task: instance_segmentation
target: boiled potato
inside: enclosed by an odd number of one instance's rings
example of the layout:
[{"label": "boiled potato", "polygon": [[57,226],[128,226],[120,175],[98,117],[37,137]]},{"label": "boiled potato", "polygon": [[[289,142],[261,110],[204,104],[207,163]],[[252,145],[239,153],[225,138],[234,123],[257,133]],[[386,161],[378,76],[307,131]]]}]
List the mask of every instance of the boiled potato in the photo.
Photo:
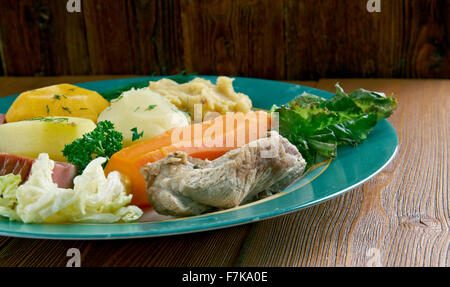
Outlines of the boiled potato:
[{"label": "boiled potato", "polygon": [[8,111],[6,117],[6,122],[13,122],[42,117],[58,117],[56,116],[85,118],[96,122],[99,114],[109,106],[109,102],[96,92],[68,84],[62,84],[29,91],[20,94]]},{"label": "boiled potato", "polygon": [[37,158],[40,153],[47,153],[52,160],[63,162],[66,160],[62,152],[66,144],[70,144],[75,140],[81,137],[85,134],[94,130],[96,126],[92,120],[87,119],[66,117],[67,118],[55,117],[49,118],[40,118],[32,120],[9,123],[0,125],[0,152],[18,155],[33,158]]},{"label": "boiled potato", "polygon": [[123,145],[125,147],[154,137],[162,133],[171,128],[185,126],[190,124],[190,119],[185,113],[179,110],[165,98],[158,94],[149,90],[148,88],[135,90],[133,89],[123,93],[118,99],[111,101],[111,106],[101,113],[98,119],[99,122],[106,120],[111,121],[114,125],[116,130],[121,132],[124,138]]}]

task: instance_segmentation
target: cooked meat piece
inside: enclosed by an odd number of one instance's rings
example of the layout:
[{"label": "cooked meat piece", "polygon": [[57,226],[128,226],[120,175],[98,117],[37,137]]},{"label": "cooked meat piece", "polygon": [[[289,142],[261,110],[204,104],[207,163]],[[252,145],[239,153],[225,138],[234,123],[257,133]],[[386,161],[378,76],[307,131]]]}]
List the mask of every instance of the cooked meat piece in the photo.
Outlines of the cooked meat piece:
[{"label": "cooked meat piece", "polygon": [[4,153],[0,153],[0,176],[10,174],[21,175],[22,179],[22,183],[26,181],[31,170],[31,167],[34,161],[33,159]]},{"label": "cooked meat piece", "polygon": [[73,188],[73,181],[78,172],[77,168],[73,165],[69,163],[61,162],[55,162],[55,165],[53,171],[52,177],[53,181],[57,184],[59,188]]},{"label": "cooked meat piece", "polygon": [[0,114],[0,125],[5,123],[6,119],[5,121],[5,115],[4,114]]},{"label": "cooked meat piece", "polygon": [[[31,158],[9,154],[4,153],[0,153],[0,176],[4,175],[11,174],[21,175],[23,184],[28,178],[29,174],[31,170],[31,167],[35,160]],[[77,175],[77,171],[76,167],[71,164],[67,163],[55,162],[52,177],[54,182],[61,188],[73,188],[73,178]]]},{"label": "cooked meat piece", "polygon": [[192,158],[181,152],[174,153],[157,162],[147,164],[141,170],[147,184],[147,191],[150,203],[157,212],[164,215],[183,216],[197,215],[211,210],[215,208],[224,209],[232,208],[253,200],[260,193],[269,189],[271,193],[281,191],[303,174],[306,163],[296,147],[273,130],[266,137],[229,152],[217,159],[211,161]]}]

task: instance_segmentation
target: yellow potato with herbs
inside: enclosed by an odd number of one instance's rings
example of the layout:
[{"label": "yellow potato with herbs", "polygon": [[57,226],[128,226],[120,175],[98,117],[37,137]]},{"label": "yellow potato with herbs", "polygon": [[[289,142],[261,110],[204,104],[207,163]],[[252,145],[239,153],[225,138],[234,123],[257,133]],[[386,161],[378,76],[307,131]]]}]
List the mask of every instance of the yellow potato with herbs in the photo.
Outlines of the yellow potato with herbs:
[{"label": "yellow potato with herbs", "polygon": [[31,120],[9,123],[0,125],[0,153],[6,153],[34,158],[37,158],[40,153],[47,153],[52,160],[63,162],[67,161],[63,155],[62,151],[66,144],[70,144],[75,140],[82,137],[85,134],[94,130],[96,126],[92,120],[80,118],[62,117],[53,117],[49,118],[38,118]]},{"label": "yellow potato with herbs", "polygon": [[7,122],[16,122],[24,120],[42,117],[74,117],[90,119],[96,123],[99,114],[109,106],[109,102],[96,92],[68,84],[62,84],[24,92],[19,95],[8,111],[5,117]]}]

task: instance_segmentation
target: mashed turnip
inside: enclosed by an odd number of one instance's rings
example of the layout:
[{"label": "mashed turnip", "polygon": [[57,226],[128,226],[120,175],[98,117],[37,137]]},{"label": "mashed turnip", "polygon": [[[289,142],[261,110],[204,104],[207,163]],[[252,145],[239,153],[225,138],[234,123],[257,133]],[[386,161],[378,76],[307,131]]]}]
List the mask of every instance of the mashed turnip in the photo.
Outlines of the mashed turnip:
[{"label": "mashed turnip", "polygon": [[[222,76],[217,78],[215,86],[211,81],[200,78],[196,78],[188,83],[179,84],[172,80],[168,79],[162,79],[158,81],[151,81],[149,87],[150,90],[160,94],[166,98],[181,110],[188,112],[192,120],[198,122],[204,120],[205,115],[209,113],[220,114],[225,114],[228,112],[241,112],[246,113],[251,111],[252,107],[252,103],[249,97],[242,93],[235,92],[232,84],[234,79]],[[201,114],[194,110],[195,105],[201,105]]]}]

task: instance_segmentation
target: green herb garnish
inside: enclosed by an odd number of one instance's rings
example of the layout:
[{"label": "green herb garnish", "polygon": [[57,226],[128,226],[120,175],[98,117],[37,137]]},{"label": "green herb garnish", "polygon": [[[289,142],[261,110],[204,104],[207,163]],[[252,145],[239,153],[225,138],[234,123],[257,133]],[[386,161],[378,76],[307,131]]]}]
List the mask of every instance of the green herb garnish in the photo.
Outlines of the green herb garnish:
[{"label": "green herb garnish", "polygon": [[61,98],[61,96],[59,95],[54,95],[54,97],[56,100],[60,100]]},{"label": "green herb garnish", "polygon": [[305,93],[285,106],[280,107],[274,106],[271,111],[278,112],[280,133],[296,146],[307,162],[307,168],[319,163],[337,156],[337,148],[342,145],[351,145],[355,146],[366,139],[379,120],[389,117],[397,107],[397,100],[393,97],[385,97],[377,93],[361,89],[348,94],[337,84],[336,93],[332,98],[328,100],[312,94]]},{"label": "green herb garnish", "polygon": [[158,106],[156,105],[149,105],[146,110],[147,111],[149,111],[154,109]]},{"label": "green herb garnish", "polygon": [[111,103],[116,102],[122,99],[123,97],[123,95],[120,95],[120,96],[116,98],[111,100]]},{"label": "green herb garnish", "polygon": [[69,121],[69,119],[67,118],[51,118],[37,117],[39,118],[28,119],[24,121],[39,121],[46,122],[63,123],[68,123]]},{"label": "green herb garnish", "polygon": [[138,140],[138,139],[143,137],[144,132],[143,131],[140,133],[139,133],[137,128],[136,127],[130,130],[130,132],[131,130],[133,134],[132,135],[132,141],[134,141]]},{"label": "green herb garnish", "polygon": [[62,107],[62,109],[70,114],[72,114],[72,111],[67,107]]},{"label": "green herb garnish", "polygon": [[73,164],[79,167],[79,173],[81,173],[92,160],[98,157],[103,157],[109,160],[112,155],[122,149],[122,142],[123,138],[122,134],[114,129],[114,125],[109,121],[103,121],[98,123],[97,127],[91,132],[84,135],[70,144],[65,146],[64,150],[62,151],[67,160]]},{"label": "green herb garnish", "polygon": [[47,116],[48,115],[50,114],[50,110],[48,105],[46,105]]}]

